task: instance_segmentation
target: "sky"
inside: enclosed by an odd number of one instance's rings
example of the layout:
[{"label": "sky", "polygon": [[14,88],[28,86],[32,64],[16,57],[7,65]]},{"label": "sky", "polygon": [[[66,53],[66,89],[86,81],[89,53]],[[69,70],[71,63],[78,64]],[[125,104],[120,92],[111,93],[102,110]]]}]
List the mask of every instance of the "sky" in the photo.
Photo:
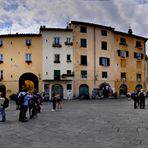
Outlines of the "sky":
[{"label": "sky", "polygon": [[79,21],[93,23],[101,25],[110,26],[114,28],[118,31],[127,32],[130,25],[133,31],[133,34],[141,36],[148,38],[148,0],[0,0],[0,34],[19,33],[39,33],[39,29],[41,25],[45,25],[47,27],[54,27],[65,28],[68,22],[73,21]]}]

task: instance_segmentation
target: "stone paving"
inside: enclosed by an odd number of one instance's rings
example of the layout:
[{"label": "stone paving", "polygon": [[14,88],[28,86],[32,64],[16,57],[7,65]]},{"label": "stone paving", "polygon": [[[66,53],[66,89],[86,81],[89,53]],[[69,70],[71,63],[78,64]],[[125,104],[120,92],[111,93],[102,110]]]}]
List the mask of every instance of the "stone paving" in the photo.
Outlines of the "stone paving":
[{"label": "stone paving", "polygon": [[55,112],[51,112],[52,104],[47,102],[42,105],[42,113],[38,115],[38,119],[33,119],[26,123],[22,123],[18,122],[18,116],[19,112],[15,110],[15,105],[13,101],[10,102],[10,105],[6,112],[7,114],[7,121],[4,123],[0,122],[0,148],[148,148],[148,98],[146,101],[146,109],[133,109],[133,100],[129,101],[126,99],[115,99],[109,100],[83,100],[63,101],[63,109]]}]

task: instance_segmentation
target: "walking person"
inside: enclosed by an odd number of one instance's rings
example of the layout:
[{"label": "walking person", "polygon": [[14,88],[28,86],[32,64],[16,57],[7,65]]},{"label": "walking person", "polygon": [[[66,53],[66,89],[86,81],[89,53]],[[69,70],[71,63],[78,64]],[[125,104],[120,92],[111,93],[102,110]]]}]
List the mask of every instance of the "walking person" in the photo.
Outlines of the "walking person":
[{"label": "walking person", "polygon": [[139,100],[138,91],[136,89],[135,92],[134,91],[131,95],[131,97],[134,101],[134,108],[137,109],[135,108],[139,107]]},{"label": "walking person", "polygon": [[140,105],[140,109],[145,109],[145,97],[146,95],[144,89],[141,89],[139,93]]}]

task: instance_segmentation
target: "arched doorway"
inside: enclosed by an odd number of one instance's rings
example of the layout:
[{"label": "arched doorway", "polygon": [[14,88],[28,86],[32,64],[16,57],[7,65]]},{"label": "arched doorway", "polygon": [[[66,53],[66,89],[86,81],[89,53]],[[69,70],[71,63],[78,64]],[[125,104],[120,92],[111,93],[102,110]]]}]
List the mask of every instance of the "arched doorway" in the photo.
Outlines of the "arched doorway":
[{"label": "arched doorway", "polygon": [[144,87],[140,84],[137,84],[135,88],[136,90],[140,90]]},{"label": "arched doorway", "polygon": [[19,79],[19,91],[21,91],[22,85],[23,85],[25,80],[29,80],[33,82],[34,84],[35,89],[38,91],[38,87],[39,83],[38,85],[39,81],[36,75],[32,73],[25,73],[21,75]]},{"label": "arched doorway", "polygon": [[105,83],[102,83],[99,87],[103,94],[104,98],[108,98],[111,90],[111,86],[107,83],[103,82]]},{"label": "arched doorway", "polygon": [[88,85],[84,84],[82,84],[81,86],[80,84],[79,91],[79,96],[83,96],[87,98],[89,98],[89,89]]},{"label": "arched doorway", "polygon": [[121,96],[126,96],[127,94],[127,89],[128,91],[127,85],[123,84],[121,86],[120,84],[119,93]]},{"label": "arched doorway", "polygon": [[62,99],[63,97],[63,89],[62,85],[58,84],[56,84],[52,86],[52,94],[59,93]]}]

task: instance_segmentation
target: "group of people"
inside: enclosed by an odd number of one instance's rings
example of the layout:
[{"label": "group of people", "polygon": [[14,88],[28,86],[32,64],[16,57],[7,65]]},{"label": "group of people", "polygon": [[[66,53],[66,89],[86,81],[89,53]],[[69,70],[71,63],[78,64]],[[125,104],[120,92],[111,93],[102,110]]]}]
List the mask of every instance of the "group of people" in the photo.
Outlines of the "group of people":
[{"label": "group of people", "polygon": [[27,122],[28,120],[26,116],[27,110],[29,110],[29,118],[32,119],[37,117],[37,114],[41,112],[41,97],[36,91],[35,89],[32,93],[29,92],[25,89],[24,89],[20,92],[19,92],[16,99],[17,99],[16,101],[17,109],[21,110],[20,111],[19,116],[19,121],[22,122]]},{"label": "group of people", "polygon": [[144,90],[145,89],[140,89],[142,90],[134,90],[136,91],[132,93],[131,96],[131,97],[134,101],[134,107],[135,109],[139,107],[141,109],[145,109],[145,100],[146,94]]}]

